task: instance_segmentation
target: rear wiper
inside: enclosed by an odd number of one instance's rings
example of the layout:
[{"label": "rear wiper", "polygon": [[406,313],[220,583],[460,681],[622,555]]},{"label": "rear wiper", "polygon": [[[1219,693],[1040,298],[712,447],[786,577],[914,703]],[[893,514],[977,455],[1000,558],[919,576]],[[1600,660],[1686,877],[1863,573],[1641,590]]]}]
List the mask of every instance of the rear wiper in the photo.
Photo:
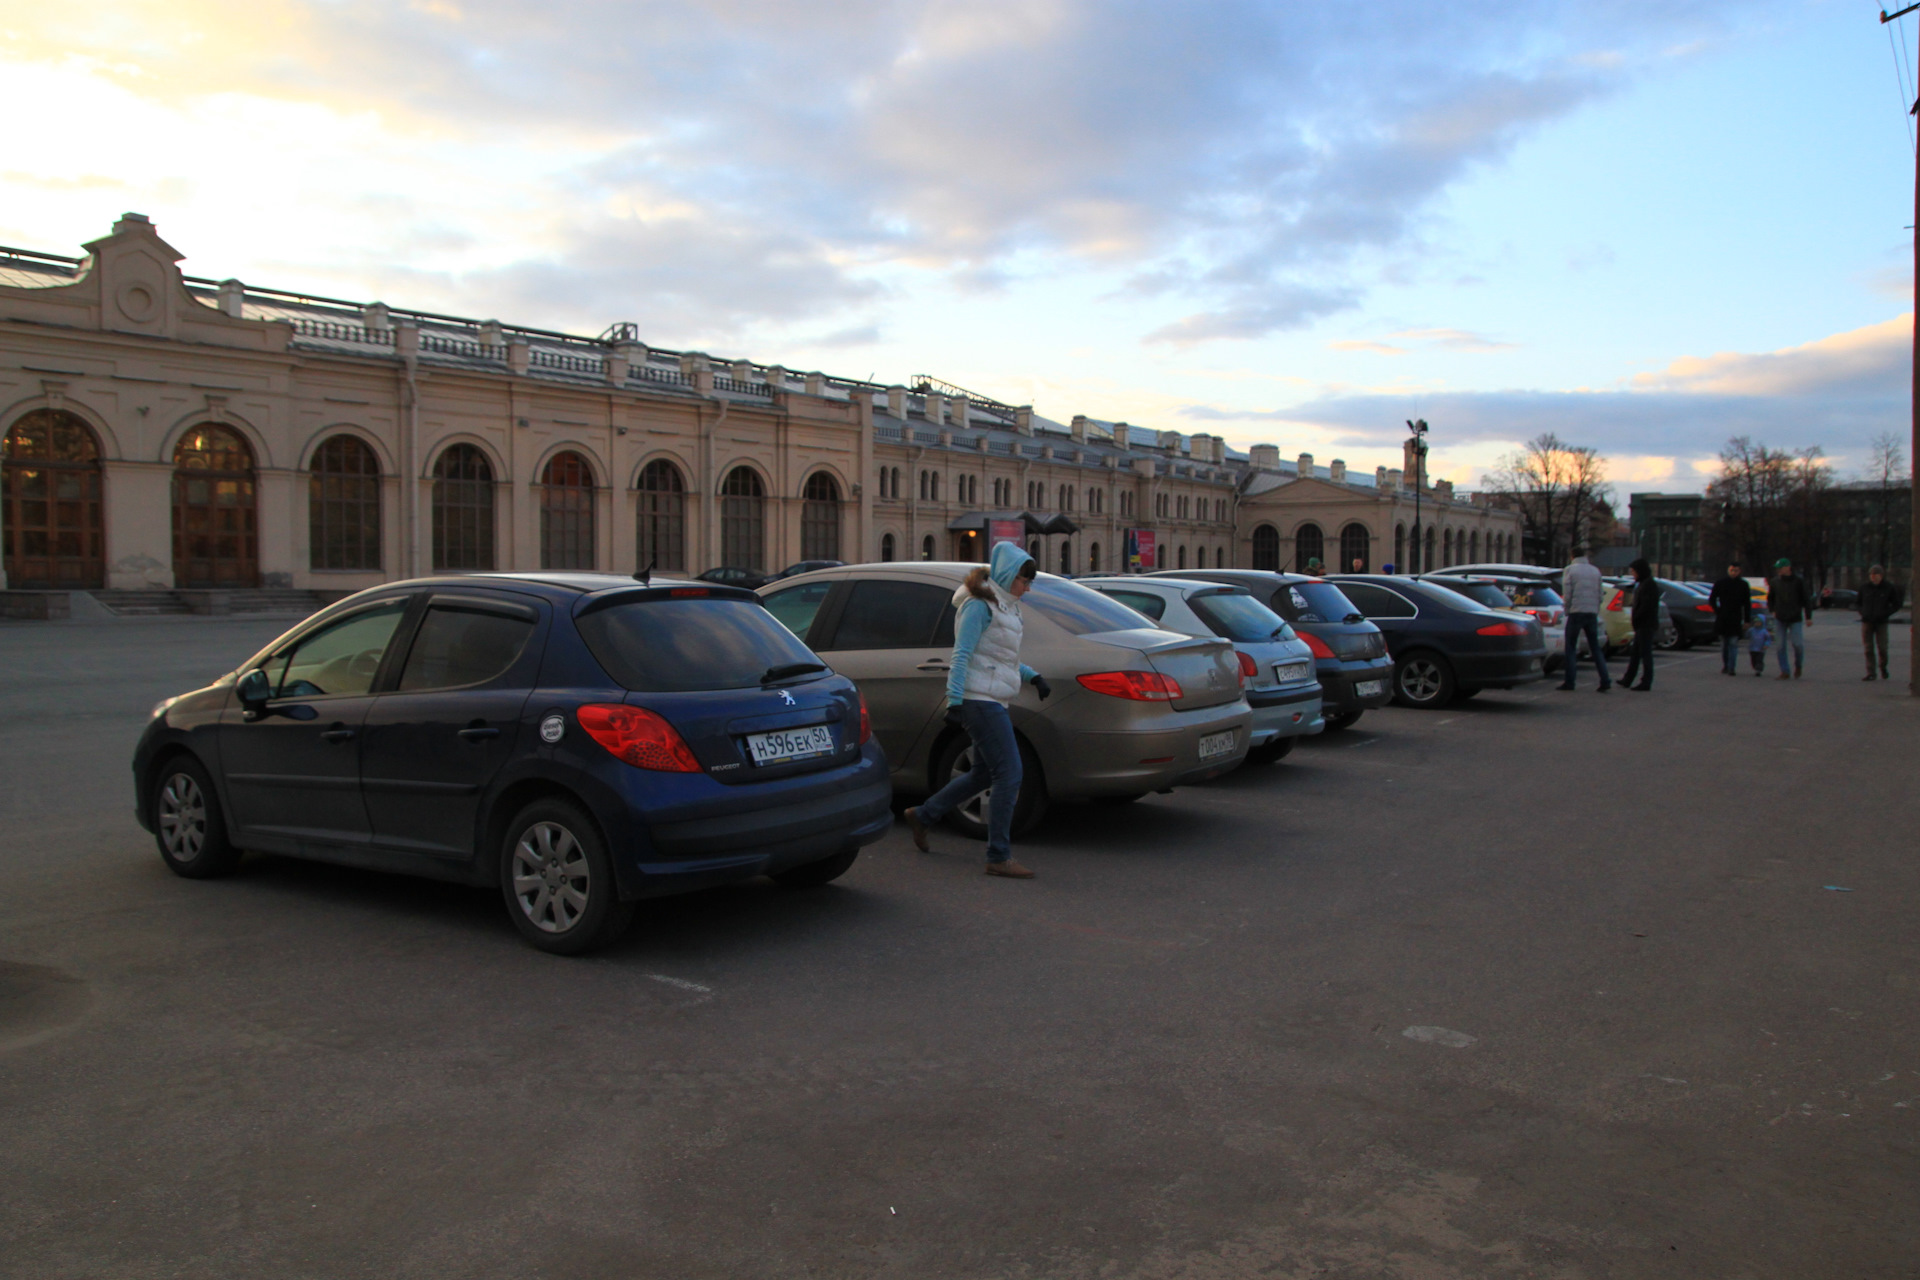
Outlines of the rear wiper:
[{"label": "rear wiper", "polygon": [[803,662],[782,665],[769,668],[760,678],[760,683],[764,685],[809,673],[828,670],[827,665],[815,662],[810,663]]}]

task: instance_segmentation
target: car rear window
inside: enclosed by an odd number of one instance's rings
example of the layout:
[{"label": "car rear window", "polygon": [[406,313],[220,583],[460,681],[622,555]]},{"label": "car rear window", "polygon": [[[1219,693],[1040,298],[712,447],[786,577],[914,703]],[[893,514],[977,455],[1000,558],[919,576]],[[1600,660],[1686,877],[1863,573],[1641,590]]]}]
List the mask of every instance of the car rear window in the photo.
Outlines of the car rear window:
[{"label": "car rear window", "polygon": [[1461,580],[1433,579],[1431,584],[1453,591],[1490,608],[1499,609],[1511,608],[1514,602],[1501,588],[1494,584]]},{"label": "car rear window", "polygon": [[1275,594],[1273,602],[1279,613],[1289,622],[1338,623],[1361,613],[1339,588],[1328,582],[1298,582],[1280,588]]},{"label": "car rear window", "polygon": [[1089,587],[1156,621],[1163,619],[1166,606],[1165,599],[1153,593],[1106,587]]},{"label": "car rear window", "polygon": [[1043,574],[1036,578],[1021,604],[1031,608],[1071,634],[1080,635],[1155,627],[1155,623],[1144,615],[1098,592],[1055,576]]},{"label": "car rear window", "polygon": [[578,618],[578,629],[589,650],[616,683],[634,692],[678,692],[755,687],[773,667],[819,661],[814,654],[756,601],[730,599],[655,599],[612,605]]},{"label": "car rear window", "polygon": [[1239,642],[1264,642],[1283,637],[1289,628],[1285,620],[1247,593],[1238,589],[1197,594],[1188,598],[1188,605],[1218,636]]}]

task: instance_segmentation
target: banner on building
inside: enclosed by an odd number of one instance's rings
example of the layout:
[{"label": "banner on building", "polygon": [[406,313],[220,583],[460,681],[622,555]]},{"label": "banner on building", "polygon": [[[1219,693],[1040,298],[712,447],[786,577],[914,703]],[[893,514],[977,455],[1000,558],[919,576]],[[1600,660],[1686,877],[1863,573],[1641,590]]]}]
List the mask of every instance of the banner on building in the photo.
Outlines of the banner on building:
[{"label": "banner on building", "polygon": [[1026,527],[1023,519],[1000,520],[994,519],[988,521],[989,543],[989,550],[1002,542],[1011,542],[1018,546],[1022,545]]},{"label": "banner on building", "polygon": [[1126,531],[1126,564],[1130,571],[1142,572],[1156,569],[1156,534],[1154,530],[1130,529]]}]

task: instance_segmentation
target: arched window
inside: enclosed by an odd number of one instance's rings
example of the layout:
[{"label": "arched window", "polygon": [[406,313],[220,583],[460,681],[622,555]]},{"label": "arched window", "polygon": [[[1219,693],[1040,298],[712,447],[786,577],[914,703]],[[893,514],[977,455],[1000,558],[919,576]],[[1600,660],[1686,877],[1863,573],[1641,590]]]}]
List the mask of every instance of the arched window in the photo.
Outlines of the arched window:
[{"label": "arched window", "polygon": [[883,535],[880,545],[880,561],[885,562],[892,562],[895,558],[895,537],[891,532]]},{"label": "arched window", "polygon": [[687,567],[685,551],[685,488],[681,470],[669,460],[657,459],[643,468],[637,483],[636,563],[642,570],[653,564],[663,570],[684,571]]},{"label": "arched window", "polygon": [[1222,569],[1226,568],[1226,550],[1224,546],[1216,549],[1215,562],[1216,569]]},{"label": "arched window", "polygon": [[593,476],[585,459],[578,453],[567,451],[550,458],[542,474],[540,500],[541,565],[543,569],[593,569],[595,565],[594,492]]},{"label": "arched window", "polygon": [[1437,536],[1435,528],[1429,524],[1424,532],[1424,549],[1418,569],[1424,571],[1429,570],[1434,566]]},{"label": "arched window", "polygon": [[840,559],[841,508],[839,488],[832,475],[824,471],[817,471],[808,477],[804,487],[801,522],[801,559]]},{"label": "arched window", "polygon": [[762,571],[765,563],[765,545],[764,490],[758,473],[748,466],[736,466],[725,476],[721,490],[721,526],[722,560],[726,566]]},{"label": "arched window", "polygon": [[1072,573],[1071,540],[1062,540],[1059,551],[1059,572],[1063,575],[1068,575]]},{"label": "arched window", "polygon": [[1098,542],[1089,543],[1088,554],[1088,573],[1093,574],[1101,573],[1101,548]]},{"label": "arched window", "polygon": [[1396,524],[1394,538],[1393,567],[1397,572],[1406,573],[1408,569],[1405,561],[1406,541],[1406,529],[1404,524]]},{"label": "arched window", "polygon": [[921,557],[922,561],[932,561],[935,553],[935,537],[931,534],[927,534],[922,539]]},{"label": "arched window", "polygon": [[1454,564],[1456,559],[1454,551],[1454,535],[1453,530],[1447,529],[1442,531],[1442,567],[1450,567]]},{"label": "arched window", "polygon": [[1177,568],[1184,570],[1187,568],[1187,547],[1183,544],[1177,548]]},{"label": "arched window", "polygon": [[1307,572],[1313,561],[1324,562],[1325,550],[1323,533],[1317,524],[1309,522],[1302,525],[1296,530],[1294,565],[1296,571]]},{"label": "arched window", "polygon": [[1469,534],[1469,544],[1468,563],[1478,563],[1480,558],[1480,532],[1476,530]]},{"label": "arched window", "polygon": [[27,413],[8,432],[0,449],[4,511],[4,561],[8,584],[16,588],[99,588],[105,585],[101,463],[93,434],[83,419],[66,411],[42,409]]},{"label": "arched window", "polygon": [[205,424],[187,431],[176,447],[174,460],[173,535],[176,586],[253,588],[258,585],[257,513],[253,455],[246,441],[235,431],[223,425]]},{"label": "arched window", "polygon": [[435,464],[432,494],[432,562],[435,570],[490,570],[494,568],[494,477],[485,455],[473,445],[457,444],[444,451]]},{"label": "arched window", "polygon": [[1278,571],[1280,567],[1280,537],[1276,528],[1268,523],[1256,526],[1252,534],[1252,567],[1257,570]]},{"label": "arched window", "polygon": [[323,442],[313,456],[309,486],[310,568],[317,570],[378,570],[381,566],[380,479],[378,461],[371,448],[357,437],[341,433]]},{"label": "arched window", "polygon": [[1040,562],[1041,545],[1039,539],[1030,539],[1028,547],[1028,554],[1035,562],[1037,566]]},{"label": "arched window", "polygon": [[1339,570],[1343,572],[1353,571],[1357,561],[1361,572],[1370,572],[1371,566],[1370,532],[1362,523],[1354,522],[1348,524],[1342,531]]}]

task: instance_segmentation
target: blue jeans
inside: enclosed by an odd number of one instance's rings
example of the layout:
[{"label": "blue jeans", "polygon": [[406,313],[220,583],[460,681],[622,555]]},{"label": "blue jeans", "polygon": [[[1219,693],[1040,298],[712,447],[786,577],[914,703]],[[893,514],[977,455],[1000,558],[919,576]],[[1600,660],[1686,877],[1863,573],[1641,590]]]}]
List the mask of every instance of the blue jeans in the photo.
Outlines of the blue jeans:
[{"label": "blue jeans", "polygon": [[962,726],[973,746],[971,772],[956,777],[918,808],[921,821],[930,824],[941,822],[954,808],[991,787],[994,793],[987,805],[988,843],[987,854],[990,864],[1011,860],[1011,827],[1023,774],[1021,758],[1007,708],[996,701],[968,699],[961,704]]},{"label": "blue jeans", "polygon": [[1789,670],[1787,660],[1790,646],[1793,659],[1791,671],[1798,673],[1804,662],[1804,623],[1800,621],[1786,624],[1776,624],[1778,631],[1777,637],[1780,654],[1779,659],[1783,674]]},{"label": "blue jeans", "polygon": [[1737,658],[1740,639],[1738,635],[1726,636],[1721,636],[1723,670],[1728,674],[1736,674]]},{"label": "blue jeans", "polygon": [[1578,650],[1578,638],[1584,633],[1598,673],[1600,689],[1610,688],[1612,682],[1600,640],[1596,613],[1569,613],[1566,616],[1564,668],[1565,674],[1562,688],[1575,688],[1576,657]]}]

